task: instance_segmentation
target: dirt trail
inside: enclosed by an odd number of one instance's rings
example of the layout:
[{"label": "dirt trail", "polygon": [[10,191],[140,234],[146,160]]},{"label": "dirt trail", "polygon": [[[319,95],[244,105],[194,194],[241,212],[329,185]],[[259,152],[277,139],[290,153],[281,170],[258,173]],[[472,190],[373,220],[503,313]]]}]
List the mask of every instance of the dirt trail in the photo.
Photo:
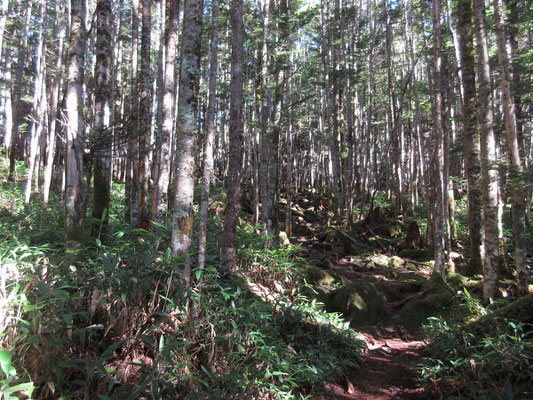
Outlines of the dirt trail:
[{"label": "dirt trail", "polygon": [[[390,326],[389,321],[391,311],[385,303],[376,326],[363,332],[368,348],[363,365],[359,368],[352,371],[345,380],[332,384],[326,385],[329,394],[313,397],[314,400],[349,399],[381,400],[396,399],[414,400],[419,399],[433,399],[433,395],[419,385],[412,367],[416,365],[422,354],[425,344],[421,339],[419,332],[413,331],[407,331],[401,326]],[[355,268],[349,258],[339,258],[329,269],[351,282],[365,281],[376,282],[382,281],[383,277],[371,266],[364,268],[359,267]],[[316,235],[300,236],[298,240],[302,245],[302,251],[305,257],[316,260],[333,254],[317,246]],[[317,224],[307,225],[313,233],[317,233],[320,228]],[[397,282],[387,281],[393,286]],[[405,293],[406,298],[413,293]]]}]

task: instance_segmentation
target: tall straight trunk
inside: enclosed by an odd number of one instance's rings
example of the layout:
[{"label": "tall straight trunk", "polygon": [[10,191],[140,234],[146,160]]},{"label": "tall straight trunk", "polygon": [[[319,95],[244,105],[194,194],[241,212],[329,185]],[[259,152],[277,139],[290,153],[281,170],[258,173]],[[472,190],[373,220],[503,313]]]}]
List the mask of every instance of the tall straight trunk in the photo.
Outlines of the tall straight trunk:
[{"label": "tall straight trunk", "polygon": [[58,104],[61,90],[61,84],[63,76],[63,51],[66,26],[64,15],[64,7],[57,1],[54,14],[56,22],[54,30],[54,37],[58,39],[55,68],[55,75],[52,80],[50,91],[50,114],[48,132],[48,137],[44,172],[43,195],[43,208],[47,209],[49,200],[49,196],[52,179],[53,167],[56,142],[56,132]]},{"label": "tall straight trunk", "polygon": [[185,264],[182,277],[187,287],[191,279],[191,263],[189,251],[192,242],[193,226],[193,200],[195,169],[195,148],[198,131],[197,119],[200,70],[200,60],[203,2],[202,0],[186,0],[184,8],[179,89],[177,125],[178,129],[176,148],[177,152],[175,166],[175,184],[176,188],[172,221],[172,256],[186,256]]},{"label": "tall straight trunk", "polygon": [[338,124],[336,116],[334,104],[335,99],[332,90],[334,78],[331,69],[331,65],[333,58],[327,27],[326,11],[327,1],[323,0],[321,10],[321,15],[322,29],[321,33],[322,39],[322,57],[325,79],[325,118],[328,128],[328,138],[331,174],[330,175],[330,186],[332,189],[335,200],[333,207],[337,217],[340,205],[338,202],[341,197],[340,174],[340,157],[338,145]]},{"label": "tall straight trunk", "polygon": [[517,125],[515,107],[511,90],[511,77],[506,46],[506,37],[504,29],[504,18],[502,0],[494,0],[494,11],[496,23],[496,35],[498,47],[498,62],[500,73],[500,82],[507,141],[507,150],[509,159],[510,177],[508,184],[510,188],[512,198],[511,202],[512,210],[513,239],[515,246],[513,256],[517,273],[519,294],[524,295],[528,293],[527,278],[528,274],[527,267],[527,248],[525,224],[526,216],[526,207],[523,176],[524,169],[520,158],[519,143],[517,132]]},{"label": "tall straight trunk", "polygon": [[41,22],[38,32],[37,39],[36,58],[36,71],[34,83],[32,114],[32,120],[30,134],[30,146],[29,165],[25,188],[25,195],[24,202],[26,206],[29,205],[31,195],[33,174],[36,173],[38,178],[39,171],[38,164],[36,165],[37,154],[45,121],[44,115],[46,108],[46,59],[47,45],[46,36],[44,31],[46,22],[45,5],[45,0],[40,0],[39,5],[39,11]]},{"label": "tall straight trunk", "polygon": [[462,71],[463,97],[463,131],[466,175],[468,184],[468,210],[469,246],[469,262],[467,272],[469,276],[482,272],[483,256],[483,202],[481,186],[480,135],[478,123],[478,112],[476,96],[475,67],[472,24],[473,12],[471,0],[461,0],[458,4],[458,30],[460,38],[460,51]]},{"label": "tall straight trunk", "polygon": [[[286,137],[287,162],[286,171],[286,194],[287,202],[285,212],[285,227],[284,229],[288,237],[292,236],[292,202],[294,186],[293,169],[293,157],[294,159],[293,144],[292,109],[289,109],[287,118]],[[287,93],[288,103],[291,104],[292,92],[292,87],[291,70],[288,71],[287,86]],[[290,66],[294,61],[293,54],[291,51],[290,60]]]},{"label": "tall straight trunk", "polygon": [[151,10],[152,0],[142,0],[142,24],[140,80],[140,98],[138,123],[139,153],[138,192],[139,190],[139,218],[136,226],[143,228],[149,228],[150,225],[149,220],[148,197],[150,174],[150,155],[151,151],[150,138],[152,115],[152,92],[150,59],[151,31]]},{"label": "tall straight trunk", "polygon": [[484,297],[486,301],[496,295],[498,278],[497,273],[500,260],[499,253],[498,220],[498,173],[496,155],[496,142],[493,127],[492,94],[490,76],[490,69],[486,28],[485,5],[483,0],[474,0],[475,32],[477,44],[476,51],[478,57],[477,66],[477,74],[479,90],[478,95],[481,147],[481,157],[484,224],[484,243],[485,255],[483,267],[483,274],[484,278],[483,289]]},{"label": "tall straight trunk", "polygon": [[351,54],[351,50],[345,40],[346,21],[344,4],[340,14],[342,56],[345,70],[346,88],[346,96],[345,100],[346,104],[345,110],[346,120],[346,140],[348,149],[346,162],[344,186],[346,215],[345,220],[345,228],[351,225],[352,221],[353,203],[354,171],[354,160],[353,115],[353,94],[352,87]]},{"label": "tall straight trunk", "polygon": [[[8,83],[5,86],[3,94],[4,96],[4,118],[5,132],[3,140],[3,144],[6,150],[6,158],[10,158],[10,153],[12,140],[13,126],[13,117],[12,94],[12,86]],[[5,59],[5,68],[3,72],[3,76],[5,80],[5,82],[11,82],[12,76],[11,72],[13,63],[12,64],[13,59],[12,54],[10,49],[8,48],[6,52]]]},{"label": "tall straight trunk", "polygon": [[269,0],[263,0],[263,38],[261,56],[261,124],[260,147],[260,168],[259,172],[260,184],[260,193],[262,224],[262,232],[265,237],[271,233],[272,229],[272,222],[270,217],[271,199],[269,196],[269,152],[268,129],[269,90],[268,87],[268,60],[269,60],[267,43],[268,39],[269,19]]},{"label": "tall straight trunk", "polygon": [[399,119],[400,117],[397,104],[396,88],[394,76],[392,57],[393,40],[389,4],[387,0],[385,0],[384,4],[386,15],[386,55],[389,102],[387,109],[389,113],[389,128],[391,147],[390,152],[392,175],[392,188],[395,204],[395,211],[397,215],[401,213],[402,193],[402,167],[400,151],[399,134]]},{"label": "tall straight trunk", "polygon": [[113,50],[113,15],[111,5],[111,0],[98,0],[96,11],[96,43],[95,47],[96,59],[95,82],[95,112],[96,120],[94,134],[96,141],[96,147],[93,151],[94,157],[94,173],[93,206],[92,214],[93,220],[92,233],[94,237],[107,233],[109,214],[111,179],[111,153],[112,141],[111,130],[109,129],[110,117],[111,79],[113,62],[112,58]]},{"label": "tall straight trunk", "polygon": [[159,171],[156,182],[154,182],[156,197],[152,199],[152,208],[155,209],[155,215],[152,215],[152,220],[162,224],[165,224],[168,205],[168,193],[170,177],[170,143],[174,129],[174,109],[176,82],[175,75],[175,67],[176,63],[179,31],[179,16],[180,0],[167,0],[167,11],[168,23],[165,34],[165,61],[163,85],[162,131],[160,138],[159,161],[158,159]]},{"label": "tall straight trunk", "polygon": [[23,99],[24,91],[24,73],[28,60],[28,37],[25,33],[30,26],[33,2],[28,0],[24,15],[24,27],[19,34],[18,52],[16,68],[13,81],[12,97],[13,111],[13,126],[11,140],[11,148],[9,151],[10,160],[8,181],[15,181],[15,165],[17,159],[22,159],[24,151],[23,144],[21,143],[23,134],[20,131],[25,115],[27,108]]},{"label": "tall straight trunk", "polygon": [[80,249],[83,242],[85,209],[83,173],[84,126],[83,111],[83,91],[84,73],[83,62],[86,49],[87,32],[86,27],[86,0],[71,0],[71,8],[70,47],[68,57],[68,71],[66,97],[67,133],[65,160],[65,177],[66,181],[65,202],[65,238],[67,249],[76,251]]},{"label": "tall straight trunk", "polygon": [[236,248],[236,235],[237,223],[240,210],[243,145],[243,117],[242,113],[243,103],[243,74],[244,46],[243,0],[232,0],[231,11],[232,45],[230,122],[230,148],[227,187],[227,197],[225,213],[224,232],[222,244],[222,259],[224,267],[227,271],[234,273],[237,271]]},{"label": "tall straight trunk", "polygon": [[9,0],[3,0],[2,5],[0,17],[0,60],[2,60],[3,42],[4,35],[7,18],[7,16],[9,9]]},{"label": "tall straight trunk", "polygon": [[128,122],[129,128],[129,133],[128,156],[126,170],[125,216],[126,220],[134,225],[138,223],[139,211],[139,130],[138,122],[139,99],[140,95],[138,81],[138,47],[139,39],[138,35],[139,23],[139,0],[132,0],[131,5],[131,39],[132,43],[131,66],[131,96]]},{"label": "tall straight trunk", "polygon": [[279,148],[283,111],[283,107],[285,92],[286,71],[288,60],[289,43],[288,43],[289,0],[279,0],[278,13],[279,13],[278,28],[279,33],[277,46],[278,52],[274,68],[275,72],[274,102],[272,110],[272,124],[270,153],[269,170],[269,198],[271,199],[270,218],[272,222],[272,229],[274,232],[278,230],[278,224],[279,200],[278,196],[279,188],[279,158],[280,146]]},{"label": "tall straight trunk", "polygon": [[443,138],[444,132],[442,118],[443,109],[442,98],[442,67],[441,44],[441,9],[440,0],[433,0],[432,16],[433,22],[434,65],[434,73],[433,77],[434,87],[434,101],[433,124],[435,135],[435,157],[434,161],[435,169],[435,185],[436,205],[433,234],[434,242],[435,272],[441,275],[445,275],[445,216],[444,207],[447,207],[444,193],[446,184],[444,170],[444,159]]},{"label": "tall straight trunk", "polygon": [[205,267],[205,262],[207,239],[207,229],[210,186],[213,178],[214,170],[213,144],[216,128],[215,123],[216,91],[218,59],[218,34],[219,4],[218,0],[213,0],[211,14],[211,31],[209,55],[209,89],[205,131],[206,131],[205,143],[203,153],[202,190],[200,209],[200,219],[198,231],[198,268],[201,272]]},{"label": "tall straight trunk", "polygon": [[151,194],[150,215],[150,221],[155,221],[158,193],[158,184],[160,172],[161,150],[162,145],[163,115],[164,81],[165,75],[166,39],[168,32],[167,8],[171,5],[168,1],[162,0],[158,11],[160,16],[159,29],[159,34],[158,38],[159,42],[157,60],[157,74],[155,80],[154,117],[155,121],[154,128],[154,147],[152,165],[153,186]]}]

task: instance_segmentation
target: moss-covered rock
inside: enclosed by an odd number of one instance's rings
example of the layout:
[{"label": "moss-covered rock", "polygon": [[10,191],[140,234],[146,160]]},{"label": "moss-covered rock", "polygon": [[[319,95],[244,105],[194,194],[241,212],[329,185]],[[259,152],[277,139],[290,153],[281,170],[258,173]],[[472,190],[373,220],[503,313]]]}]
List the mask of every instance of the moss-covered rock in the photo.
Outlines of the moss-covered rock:
[{"label": "moss-covered rock", "polygon": [[330,286],[336,283],[341,283],[342,279],[336,274],[332,272],[313,266],[309,266],[305,269],[304,276],[308,283],[314,286]]},{"label": "moss-covered rock", "polygon": [[383,297],[378,291],[372,282],[356,282],[342,287],[332,292],[329,297],[326,303],[326,307],[329,311],[340,312],[350,323],[354,327],[360,327],[374,325],[377,321],[379,309],[383,301]]},{"label": "moss-covered rock", "polygon": [[418,329],[430,316],[437,316],[447,312],[451,309],[458,306],[459,302],[457,298],[454,294],[454,289],[444,281],[442,277],[437,275],[426,280],[420,281],[422,291],[417,295],[413,296],[392,318],[393,321],[402,325],[408,329]]},{"label": "moss-covered rock", "polygon": [[399,257],[395,256],[394,256],[390,258],[388,266],[391,268],[396,269],[397,269],[401,268],[404,264],[405,263],[403,259]]}]

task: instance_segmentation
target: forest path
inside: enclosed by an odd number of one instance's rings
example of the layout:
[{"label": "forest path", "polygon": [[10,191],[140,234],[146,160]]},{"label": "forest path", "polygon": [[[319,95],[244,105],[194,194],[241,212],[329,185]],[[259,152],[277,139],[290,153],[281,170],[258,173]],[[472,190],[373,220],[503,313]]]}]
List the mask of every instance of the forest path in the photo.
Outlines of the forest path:
[{"label": "forest path", "polygon": [[[411,400],[424,399],[431,399],[435,396],[424,388],[419,387],[413,368],[418,362],[426,345],[421,339],[419,331],[408,331],[400,325],[395,326],[390,324],[390,318],[394,310],[394,303],[385,303],[381,308],[376,325],[362,332],[368,347],[364,355],[365,360],[362,366],[352,370],[344,380],[340,379],[336,383],[326,385],[327,394],[312,397],[313,400],[350,399],[380,400],[397,399]],[[391,285],[402,284],[392,279],[387,279],[380,270],[369,264],[363,267],[359,262],[355,266],[353,257],[340,257],[334,249],[324,249],[323,244],[316,238],[323,226],[320,222],[306,223],[309,233],[298,237],[298,241],[302,246],[302,255],[311,261],[329,258],[336,260],[329,265],[328,269],[343,277],[349,282],[371,282]],[[405,300],[414,294],[409,289],[405,294]]]}]

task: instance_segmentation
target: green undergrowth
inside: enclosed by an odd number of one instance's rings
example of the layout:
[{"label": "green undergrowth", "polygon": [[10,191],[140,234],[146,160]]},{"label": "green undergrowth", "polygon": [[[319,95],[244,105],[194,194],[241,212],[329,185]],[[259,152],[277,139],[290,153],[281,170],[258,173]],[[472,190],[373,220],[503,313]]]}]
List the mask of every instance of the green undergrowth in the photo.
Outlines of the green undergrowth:
[{"label": "green undergrowth", "polygon": [[[503,399],[508,400],[533,398],[533,325],[502,317],[491,317],[492,309],[498,309],[496,304],[486,307],[465,288],[457,294],[463,302],[455,317],[430,317],[423,328],[425,338],[430,343],[418,369],[421,380],[426,386],[433,388],[440,398],[451,396],[468,399]],[[490,324],[485,322],[480,329],[471,329],[478,319],[490,317]]]},{"label": "green undergrowth", "polygon": [[184,260],[170,257],[170,232],[168,227],[159,225],[148,231],[122,226],[116,215],[121,212],[119,204],[112,207],[110,234],[94,240],[87,239],[77,264],[68,263],[62,243],[62,213],[59,207],[51,207],[46,212],[36,205],[25,209],[18,194],[2,190],[0,255],[2,267],[2,323],[0,341],[2,359],[10,360],[2,364],[0,388],[5,399],[10,394],[38,399],[177,399],[304,399],[321,392],[325,383],[341,379],[360,362],[364,343],[338,314],[325,312],[322,305],[305,297],[301,290],[304,278],[295,249],[263,249],[263,240],[254,227],[242,223],[239,230],[240,275],[220,277],[218,268],[222,215],[212,214],[209,224],[207,266],[203,273],[193,268],[193,278],[202,278],[202,286],[185,289],[180,279]]}]

